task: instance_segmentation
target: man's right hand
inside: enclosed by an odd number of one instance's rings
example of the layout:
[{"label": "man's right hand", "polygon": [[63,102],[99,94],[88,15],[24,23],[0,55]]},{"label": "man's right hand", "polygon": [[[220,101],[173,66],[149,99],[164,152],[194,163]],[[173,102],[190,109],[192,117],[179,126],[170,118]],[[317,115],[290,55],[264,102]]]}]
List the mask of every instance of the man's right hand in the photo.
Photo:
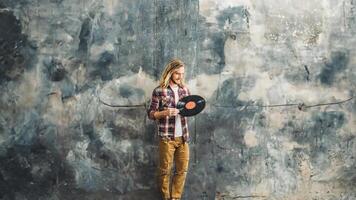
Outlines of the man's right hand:
[{"label": "man's right hand", "polygon": [[169,108],[164,111],[162,112],[165,112],[164,115],[169,117],[178,115],[179,114],[179,110],[175,108]]},{"label": "man's right hand", "polygon": [[168,108],[162,111],[156,112],[155,111],[154,116],[156,119],[160,119],[164,117],[169,117],[178,115],[179,111],[178,109],[174,108]]}]

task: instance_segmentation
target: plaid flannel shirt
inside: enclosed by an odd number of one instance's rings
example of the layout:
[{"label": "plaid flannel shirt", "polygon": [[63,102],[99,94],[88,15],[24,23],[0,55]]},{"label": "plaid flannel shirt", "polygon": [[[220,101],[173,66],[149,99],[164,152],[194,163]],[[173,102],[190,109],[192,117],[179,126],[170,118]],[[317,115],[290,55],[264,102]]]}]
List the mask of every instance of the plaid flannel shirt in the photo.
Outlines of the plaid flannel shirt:
[{"label": "plaid flannel shirt", "polygon": [[[160,111],[164,110],[168,108],[176,108],[175,100],[175,96],[173,91],[169,85],[167,88],[162,88],[158,86],[153,90],[152,95],[151,102],[148,110],[147,111],[149,118],[157,121],[158,131],[158,135],[161,137],[166,137],[174,140],[175,134],[175,122],[176,118],[175,116],[169,117],[169,116],[159,119],[155,119],[154,114],[156,111]],[[187,142],[189,141],[189,133],[188,128],[187,117],[181,116],[182,133],[184,141]],[[179,99],[184,97],[190,95],[189,89],[185,87],[178,87],[178,93]]]}]

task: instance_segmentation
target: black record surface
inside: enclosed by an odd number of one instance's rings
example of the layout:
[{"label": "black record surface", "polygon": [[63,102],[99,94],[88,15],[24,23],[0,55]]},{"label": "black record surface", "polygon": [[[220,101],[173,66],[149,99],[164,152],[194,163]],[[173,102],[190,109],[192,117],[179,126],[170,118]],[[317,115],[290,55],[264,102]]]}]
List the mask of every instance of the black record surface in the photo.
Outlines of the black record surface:
[{"label": "black record surface", "polygon": [[187,117],[196,115],[200,113],[205,107],[206,102],[204,98],[198,95],[189,95],[191,96],[187,96],[179,100],[176,106],[177,109],[181,111],[178,113],[182,116],[186,116]]}]

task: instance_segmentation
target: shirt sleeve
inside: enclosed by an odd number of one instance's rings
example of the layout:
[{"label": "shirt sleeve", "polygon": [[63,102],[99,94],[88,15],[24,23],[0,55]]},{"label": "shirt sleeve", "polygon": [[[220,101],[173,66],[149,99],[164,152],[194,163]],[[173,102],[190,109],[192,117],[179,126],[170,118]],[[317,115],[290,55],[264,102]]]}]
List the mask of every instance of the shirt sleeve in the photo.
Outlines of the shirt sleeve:
[{"label": "shirt sleeve", "polygon": [[154,114],[157,110],[158,112],[159,104],[159,98],[156,90],[157,89],[153,90],[151,99],[149,109],[148,108],[147,112],[149,119],[156,120],[155,116],[154,118]]}]

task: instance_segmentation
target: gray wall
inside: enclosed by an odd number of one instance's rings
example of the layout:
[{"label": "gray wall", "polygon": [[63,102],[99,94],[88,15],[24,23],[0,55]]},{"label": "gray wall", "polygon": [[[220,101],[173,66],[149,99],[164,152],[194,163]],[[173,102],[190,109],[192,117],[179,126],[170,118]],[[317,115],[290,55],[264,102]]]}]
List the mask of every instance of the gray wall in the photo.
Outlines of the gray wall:
[{"label": "gray wall", "polygon": [[356,0],[332,1],[238,0],[234,1],[202,0],[156,0],[152,1],[136,0],[0,0],[0,199],[158,199],[155,177],[157,162],[155,124],[147,118],[145,110],[164,65],[172,57],[182,58],[186,64],[186,79],[191,91],[206,98],[207,108],[189,121],[191,137],[191,161],[183,199],[356,199],[356,135],[355,100],[353,96],[356,89],[356,12]]}]

